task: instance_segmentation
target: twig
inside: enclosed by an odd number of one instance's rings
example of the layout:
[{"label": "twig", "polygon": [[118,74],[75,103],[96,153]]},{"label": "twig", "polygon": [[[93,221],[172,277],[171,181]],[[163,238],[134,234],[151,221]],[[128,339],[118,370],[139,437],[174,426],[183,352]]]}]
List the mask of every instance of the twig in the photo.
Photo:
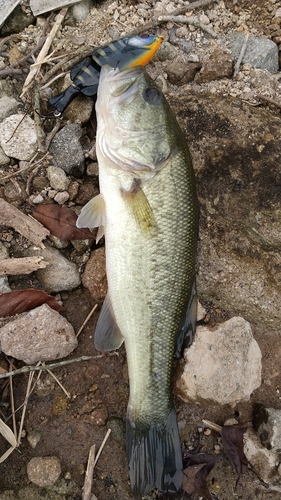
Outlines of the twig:
[{"label": "twig", "polygon": [[108,430],[104,439],[98,451],[94,462],[94,466],[95,466],[100,456],[103,449],[110,434],[111,433],[111,429],[108,429]]},{"label": "twig", "polygon": [[66,75],[66,72],[62,72],[58,75],[57,75],[48,82],[45,84],[44,85],[40,85],[40,91],[45,90],[43,89],[47,88],[58,79]]},{"label": "twig", "polygon": [[48,135],[47,134],[45,145],[46,150],[48,151],[51,143],[57,132],[58,132],[62,125],[62,123],[61,119],[57,119],[54,127]]},{"label": "twig", "polygon": [[272,104],[278,107],[279,108],[281,108],[281,103],[271,98],[258,94],[256,94],[256,98],[257,98],[264,101]]},{"label": "twig", "polygon": [[[184,14],[188,11],[192,11],[195,9],[204,7],[217,0],[199,0],[197,1],[179,8],[174,11],[172,15],[177,16]],[[150,30],[159,26],[166,21],[163,20],[163,16],[158,17],[160,18],[154,17],[151,20],[151,21],[146,24],[142,26],[137,28],[130,33],[129,36],[133,36],[138,35],[138,34],[147,32]]]},{"label": "twig", "polygon": [[207,427],[216,431],[219,433],[221,433],[222,427],[217,424],[214,423],[208,420],[204,419],[202,419],[203,425],[204,423]]},{"label": "twig", "polygon": [[27,385],[26,394],[23,406],[23,410],[21,418],[20,426],[18,435],[17,446],[19,446],[21,442],[21,436],[23,428],[24,422],[27,406],[28,401],[31,390],[31,386],[33,379],[34,375],[34,371],[29,374],[28,384]]},{"label": "twig", "polygon": [[73,58],[69,59],[69,55],[61,61],[54,66],[45,74],[40,83],[40,88],[44,86],[63,66],[64,70],[65,71],[66,71],[71,68],[76,64],[89,55],[90,55],[93,50],[93,47],[85,46],[87,47],[80,48],[75,52],[73,54]]},{"label": "twig", "polygon": [[[36,61],[37,63],[42,62],[47,54],[55,36],[60,27],[63,20],[67,12],[68,7],[64,7],[59,13],[56,18],[55,22],[52,29],[48,35],[46,40],[38,56]],[[28,75],[24,84],[22,93],[20,97],[22,98],[29,88],[37,74],[40,68],[36,66],[35,68],[31,68],[30,72]]]},{"label": "twig", "polygon": [[37,46],[30,51],[27,55],[17,61],[6,68],[0,71],[0,77],[3,78],[9,75],[10,74],[15,74],[22,73],[22,69],[16,69],[17,67],[25,62],[41,48],[45,41],[45,38],[41,38]]},{"label": "twig", "polygon": [[91,356],[81,356],[81,357],[69,360],[65,360],[60,362],[54,363],[47,365],[33,366],[27,365],[19,369],[4,373],[5,374],[0,374],[0,379],[5,378],[12,376],[35,371],[44,371],[48,369],[52,369],[66,365],[82,361],[86,361],[95,359],[99,359],[105,356],[102,353],[101,355]]},{"label": "twig", "polygon": [[93,479],[93,474],[95,463],[95,445],[92,445],[90,448],[87,466],[85,477],[84,485],[82,489],[82,500],[90,500],[91,498],[92,483]]},{"label": "twig", "polygon": [[241,49],[239,56],[234,68],[234,72],[233,76],[235,77],[238,74],[241,63],[244,56],[245,52],[249,37],[249,33],[247,32],[245,35],[244,41],[242,46]]},{"label": "twig", "polygon": [[97,308],[98,306],[98,304],[95,304],[95,305],[90,312],[79,329],[76,335],[77,339],[78,337],[84,328]]},{"label": "twig", "polygon": [[0,50],[2,50],[2,48],[5,44],[11,40],[18,39],[28,39],[28,35],[16,34],[12,34],[8,36],[1,39],[0,44]]},{"label": "twig", "polygon": [[[16,441],[18,440],[17,433],[17,429],[15,415],[14,397],[13,392],[13,379],[11,376],[9,380],[10,386],[10,396],[12,415],[13,426],[13,430],[15,437]],[[9,370],[10,372],[12,367],[12,366],[10,363]]]},{"label": "twig", "polygon": [[41,167],[41,165],[39,165],[35,167],[29,175],[27,180],[26,187],[26,192],[29,196],[30,192],[30,189],[31,183],[33,179]]},{"label": "twig", "polygon": [[201,29],[201,30],[206,32],[212,36],[212,37],[217,38],[218,35],[210,28],[206,25],[202,24],[196,17],[189,17],[182,15],[163,15],[158,18],[159,21],[164,22],[171,22],[183,24],[190,24],[195,26],[196,27]]},{"label": "twig", "polygon": [[58,379],[52,372],[52,371],[47,368],[47,371],[54,379],[61,388],[66,395],[69,400],[71,397],[70,393],[67,391]]},{"label": "twig", "polygon": [[30,161],[28,165],[12,173],[0,178],[0,182],[2,182],[2,181],[18,175],[27,170],[30,168],[32,168],[39,163],[41,163],[48,155],[48,153],[45,154],[41,159],[34,163],[32,163],[35,158],[38,154],[38,151]]}]

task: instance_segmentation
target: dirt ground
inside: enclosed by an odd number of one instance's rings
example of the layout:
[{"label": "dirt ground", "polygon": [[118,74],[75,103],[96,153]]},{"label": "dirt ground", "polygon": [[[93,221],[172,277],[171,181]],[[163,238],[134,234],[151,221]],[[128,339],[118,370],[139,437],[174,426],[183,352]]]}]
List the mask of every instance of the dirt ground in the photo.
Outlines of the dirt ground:
[{"label": "dirt ground", "polygon": [[[9,456],[7,460],[0,464],[0,500],[4,499],[3,492],[7,490],[19,491],[30,484],[26,471],[27,462],[34,456],[57,455],[63,468],[61,476],[70,487],[64,498],[80,500],[90,445],[95,444],[97,448],[102,444],[107,428],[112,428],[112,433],[105,446],[95,470],[92,490],[99,500],[132,500],[125,450],[125,417],[129,390],[125,351],[123,346],[118,352],[104,355],[95,360],[75,363],[54,370],[55,375],[71,395],[69,400],[59,386],[48,373],[43,372],[29,399],[21,447]],[[281,338],[276,331],[263,331],[257,327],[252,331],[262,352],[263,365],[262,384],[253,394],[249,402],[237,404],[236,408],[193,405],[187,405],[176,397],[175,401],[181,433],[183,448],[195,447],[198,441],[198,430],[204,418],[223,426],[225,419],[235,416],[240,422],[251,421],[253,405],[257,402],[273,407],[280,408],[281,377],[280,372]],[[247,471],[235,488],[237,477],[226,458],[218,461],[208,478],[208,485],[211,492],[221,500],[280,500],[281,491],[270,491],[264,487],[253,472]],[[64,314],[77,332],[95,303],[94,299],[86,289],[82,287],[74,291],[63,294]],[[228,9],[247,10],[258,33],[269,34],[265,25],[272,2],[225,0]],[[79,337],[79,346],[69,358],[76,358],[84,355],[95,356],[99,354],[93,347],[93,334],[99,313],[97,309]],[[13,386],[16,408],[20,408],[24,401],[28,376],[24,374],[13,378]],[[10,425],[10,398],[9,385],[1,381],[0,417]],[[203,434],[201,450],[214,453],[215,447],[221,443],[219,434],[213,431],[209,436]],[[221,311],[211,304],[205,303],[210,323],[233,316],[233,311]],[[10,279],[10,285],[13,289],[36,288],[36,281],[34,277]],[[34,430],[39,431],[42,436],[36,447],[32,448],[27,439],[28,434]],[[45,498],[48,493],[46,488],[38,488],[36,498]],[[7,449],[7,443],[0,435],[0,455]],[[175,374],[180,370],[181,361],[175,361]],[[5,356],[1,354],[0,361],[5,367]],[[152,499],[159,498],[155,492],[147,498]],[[24,364],[14,362],[17,368]]]}]

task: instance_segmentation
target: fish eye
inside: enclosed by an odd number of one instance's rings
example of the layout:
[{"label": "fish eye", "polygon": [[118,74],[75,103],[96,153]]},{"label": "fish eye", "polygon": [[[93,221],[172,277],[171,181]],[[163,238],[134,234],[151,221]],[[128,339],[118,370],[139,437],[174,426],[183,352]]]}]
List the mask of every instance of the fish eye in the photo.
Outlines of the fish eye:
[{"label": "fish eye", "polygon": [[147,33],[144,33],[139,36],[142,38],[148,38],[151,36]]},{"label": "fish eye", "polygon": [[143,95],[146,102],[150,104],[156,104],[161,100],[162,96],[162,94],[158,88],[151,86],[153,87],[149,87],[145,88]]}]

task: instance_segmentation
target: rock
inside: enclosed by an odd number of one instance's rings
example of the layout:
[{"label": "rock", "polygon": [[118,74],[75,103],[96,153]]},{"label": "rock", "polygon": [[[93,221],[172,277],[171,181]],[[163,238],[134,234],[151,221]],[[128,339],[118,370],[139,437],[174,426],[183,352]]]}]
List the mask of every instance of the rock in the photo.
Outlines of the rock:
[{"label": "rock", "polygon": [[48,292],[58,292],[64,290],[72,290],[78,287],[81,283],[80,276],[76,265],[67,259],[56,249],[50,246],[46,246],[46,248],[40,250],[35,247],[31,247],[24,252],[26,256],[37,255],[42,255],[49,264],[45,269],[40,269],[36,271],[36,275],[44,290]]},{"label": "rock", "polygon": [[1,146],[0,147],[0,167],[8,165],[10,163],[10,159],[4,152]]},{"label": "rock", "polygon": [[93,251],[90,258],[86,264],[84,272],[82,276],[82,282],[84,286],[88,289],[96,302],[100,303],[104,298],[106,294],[107,288],[107,282],[105,268],[105,251],[104,247],[100,247]]},{"label": "rock", "polygon": [[261,404],[256,404],[254,408],[253,421],[253,425],[261,442],[267,449],[272,450],[278,453],[281,453],[281,409],[268,408]]},{"label": "rock", "polygon": [[7,156],[27,161],[31,159],[37,149],[37,136],[34,121],[27,115],[18,114],[10,116],[0,123],[0,144]]},{"label": "rock", "polygon": [[154,61],[161,61],[174,60],[177,56],[177,51],[173,45],[172,45],[168,42],[164,41],[156,53],[153,58]]},{"label": "rock", "polygon": [[41,438],[41,434],[40,432],[36,430],[33,430],[29,432],[27,436],[27,439],[31,447],[34,448],[36,447]]},{"label": "rock", "polygon": [[93,4],[91,0],[83,0],[73,6],[72,9],[72,15],[74,19],[78,22],[79,22],[86,18],[90,11],[90,10],[93,6]]},{"label": "rock", "polygon": [[[12,291],[9,285],[8,277],[6,276],[0,276],[0,294]],[[8,259],[9,258],[9,254],[8,250],[2,241],[0,241],[0,260]]]},{"label": "rock", "polygon": [[67,108],[64,113],[64,118],[73,122],[84,124],[90,120],[93,111],[94,103],[93,98],[81,95],[75,98],[70,104]]},{"label": "rock", "polygon": [[70,183],[70,179],[67,176],[64,170],[61,168],[53,166],[49,166],[47,169],[47,176],[50,182],[51,187],[56,190],[59,191],[63,191],[67,190]]},{"label": "rock", "polygon": [[27,471],[28,479],[33,483],[39,486],[44,487],[53,485],[58,479],[61,473],[61,469],[60,460],[55,456],[50,456],[48,457],[34,457],[28,462],[27,467]]},{"label": "rock", "polygon": [[279,455],[275,452],[267,450],[266,448],[262,446],[259,439],[254,432],[253,429],[248,429],[243,437],[244,443],[244,452],[247,459],[257,472],[260,478],[267,483],[271,483],[279,478],[278,469],[277,469],[279,462]]},{"label": "rock", "polygon": [[17,108],[19,105],[19,103],[15,98],[7,96],[3,96],[0,100],[0,122],[13,113],[16,112]]},{"label": "rock", "polygon": [[66,173],[75,177],[81,177],[84,171],[85,161],[82,147],[80,141],[82,134],[81,126],[76,123],[71,123],[62,128],[56,135],[53,140],[50,147],[50,152],[53,157],[53,162],[55,166],[63,169]]},{"label": "rock", "polygon": [[[257,37],[250,35],[247,44],[245,52],[242,60],[242,64],[249,63],[254,67],[266,70],[274,74],[278,72],[279,65],[278,60],[278,48],[276,44],[267,38]],[[242,45],[243,45],[245,38],[245,34],[241,32],[233,32],[227,35],[228,47],[231,51],[231,52],[236,61],[240,54]]]},{"label": "rock", "polygon": [[46,304],[45,304],[21,315],[3,326],[0,330],[0,337],[1,347],[4,353],[18,359],[23,361],[27,364],[34,364],[40,361],[46,361],[55,360],[68,356],[77,346],[77,341],[73,327],[65,318]]},{"label": "rock", "polygon": [[194,80],[195,76],[202,66],[201,62],[190,62],[184,63],[175,61],[166,66],[165,70],[168,76],[168,80],[173,84],[180,86],[185,84]]},{"label": "rock", "polygon": [[265,70],[252,68],[250,72],[252,86],[261,94],[263,94],[266,92],[278,92],[279,88],[279,84],[275,77]]},{"label": "rock", "polygon": [[5,37],[11,34],[16,33],[20,33],[31,24],[35,22],[35,17],[31,13],[27,13],[26,10],[22,10],[21,6],[17,5],[13,10],[1,28],[1,37]]},{"label": "rock", "polygon": [[192,346],[184,351],[185,364],[183,373],[177,382],[177,388],[180,396],[184,401],[203,402],[210,402],[222,405],[227,404],[233,405],[240,401],[248,401],[253,391],[261,385],[261,353],[258,345],[252,335],[250,324],[240,317],[234,317],[224,323],[217,325],[216,329],[210,329],[206,326],[199,326]]},{"label": "rock", "polygon": [[112,430],[111,431],[111,435],[115,441],[116,440],[124,449],[126,446],[126,425],[123,419],[119,417],[111,417],[107,420],[106,424],[107,428]]},{"label": "rock", "polygon": [[210,55],[208,59],[204,62],[200,72],[197,73],[195,77],[195,83],[202,83],[209,82],[213,80],[219,80],[223,78],[231,78],[233,73],[234,63],[233,56],[229,53],[224,51],[217,47]]},{"label": "rock", "polygon": [[66,191],[65,191],[57,193],[54,197],[54,201],[60,205],[64,205],[69,199],[69,193]]},{"label": "rock", "polygon": [[265,327],[267,332],[281,332],[281,311],[280,304],[281,282],[280,253],[281,229],[281,173],[280,169],[281,145],[279,138],[281,126],[281,117],[269,111],[250,106],[236,98],[206,95],[169,99],[185,134],[191,150],[198,188],[200,207],[200,237],[198,249],[198,275],[197,279],[199,300],[209,301],[229,311],[236,311],[260,331]]}]

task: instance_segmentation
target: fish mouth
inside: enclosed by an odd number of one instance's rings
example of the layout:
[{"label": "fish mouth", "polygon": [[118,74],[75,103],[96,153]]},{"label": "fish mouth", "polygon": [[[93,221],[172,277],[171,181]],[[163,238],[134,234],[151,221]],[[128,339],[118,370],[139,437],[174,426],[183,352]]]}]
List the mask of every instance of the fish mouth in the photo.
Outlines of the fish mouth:
[{"label": "fish mouth", "polygon": [[105,78],[106,84],[108,88],[112,88],[109,96],[112,100],[112,104],[119,104],[117,105],[129,104],[133,101],[138,91],[139,85],[139,81],[143,76],[145,72],[143,66],[138,66],[124,70],[120,71],[119,67],[114,69],[108,66],[103,66],[101,73],[101,79]]}]

